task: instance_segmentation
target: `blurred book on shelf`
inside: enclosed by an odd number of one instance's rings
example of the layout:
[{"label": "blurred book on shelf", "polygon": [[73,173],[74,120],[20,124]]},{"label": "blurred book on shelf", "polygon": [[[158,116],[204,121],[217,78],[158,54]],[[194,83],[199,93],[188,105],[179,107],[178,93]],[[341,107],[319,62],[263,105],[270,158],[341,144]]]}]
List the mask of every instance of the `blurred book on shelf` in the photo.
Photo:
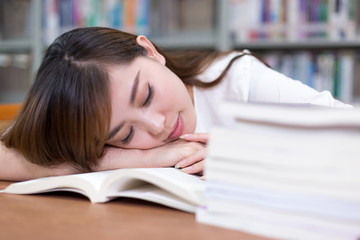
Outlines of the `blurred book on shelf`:
[{"label": "blurred book on shelf", "polygon": [[339,40],[343,39],[352,40],[357,37],[358,13],[357,9],[360,7],[356,0],[230,0],[230,20],[229,25],[232,35],[237,42],[244,42],[262,40],[276,40],[297,41],[313,39]]},{"label": "blurred book on shelf", "polygon": [[349,103],[353,103],[353,85],[356,79],[355,80],[354,70],[356,60],[356,51],[350,50],[299,50],[295,51],[272,51],[263,53],[261,56],[270,66],[289,77],[298,80],[311,87],[319,91],[327,90],[332,93],[334,97],[344,102]]},{"label": "blurred book on shelf", "polygon": [[11,40],[26,39],[31,37],[31,27],[30,23],[31,15],[31,0],[20,0],[14,1],[6,0],[2,0],[0,3],[0,40]]},{"label": "blurred book on shelf", "polygon": [[360,105],[360,83],[359,79],[360,73],[360,53],[358,52],[357,51],[356,58],[356,59],[354,63],[354,72],[353,70],[354,80],[355,78],[353,85],[353,102]]},{"label": "blurred book on shelf", "polygon": [[84,26],[101,26],[113,28],[137,34],[143,34],[149,37],[167,36],[175,33],[178,34],[182,32],[191,32],[195,34],[199,31],[212,31],[214,26],[215,0],[116,0],[43,0],[43,17],[44,39],[45,43],[49,44],[60,34],[74,28]]},{"label": "blurred book on shelf", "polygon": [[198,210],[196,218],[200,222],[261,235],[275,239],[320,240],[356,240],[360,238],[360,176],[358,172],[360,165],[360,109],[339,109],[293,104],[257,104],[228,102],[221,107],[222,113],[235,121],[231,128],[215,127],[210,133],[205,169],[206,186],[205,191],[205,207]]},{"label": "blurred book on shelf", "polygon": [[3,13],[4,9],[3,11],[4,6],[3,6],[4,4],[1,0],[0,2],[0,40],[4,39],[3,38],[3,21],[4,21],[3,17]]},{"label": "blurred book on shelf", "polygon": [[[0,0],[0,49],[2,53],[23,52],[35,55],[33,73],[39,64],[43,49],[61,34],[76,27],[93,26],[103,26],[145,35],[161,47],[171,49],[195,48],[208,49],[239,49],[248,48],[253,52],[259,51],[259,55],[264,57],[272,67],[290,77],[301,81],[320,91],[329,90],[336,98],[347,103],[360,102],[360,88],[358,68],[359,63],[358,50],[359,43],[360,3],[355,0],[60,0]],[[226,41],[218,36],[219,28],[226,29],[224,34]],[[264,52],[268,50],[285,49],[284,51]],[[40,34],[43,41],[33,40]],[[222,12],[224,4],[228,11]],[[41,20],[34,18],[41,15]]]},{"label": "blurred book on shelf", "polygon": [[31,58],[29,54],[17,53],[7,54],[9,53],[0,53],[0,103],[17,103],[23,101],[27,92],[30,87],[30,83],[29,78],[31,78]]}]

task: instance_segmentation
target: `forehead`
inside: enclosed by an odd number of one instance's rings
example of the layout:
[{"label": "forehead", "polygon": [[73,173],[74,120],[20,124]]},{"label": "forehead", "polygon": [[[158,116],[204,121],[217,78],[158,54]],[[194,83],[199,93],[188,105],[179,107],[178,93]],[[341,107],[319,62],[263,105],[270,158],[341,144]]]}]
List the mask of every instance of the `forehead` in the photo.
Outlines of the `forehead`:
[{"label": "forehead", "polygon": [[108,68],[109,78],[110,82],[110,87],[112,87],[111,85],[117,85],[115,86],[122,85],[124,88],[124,84],[131,84],[134,80],[138,72],[140,71],[140,75],[151,75],[155,73],[158,74],[162,73],[162,68],[161,70],[160,64],[153,59],[149,57],[140,56],[136,58],[131,62],[129,64],[113,65]]},{"label": "forehead", "polygon": [[125,104],[121,104],[129,101],[131,97],[131,94],[135,79],[139,73],[143,72],[144,67],[146,59],[143,57],[138,57],[133,61],[129,64],[113,65],[108,68],[109,80],[109,90],[111,102],[111,106],[116,106],[116,109],[123,108],[121,107]]},{"label": "forehead", "polygon": [[134,77],[139,68],[138,69],[138,64],[136,64],[135,59],[132,63],[128,64],[124,64],[112,65],[108,67],[108,71],[110,92],[119,91],[118,87],[122,87],[123,88],[132,83],[134,79]]},{"label": "forehead", "polygon": [[125,98],[127,92],[131,89],[133,81],[134,81],[134,75],[131,70],[127,67],[120,65],[116,65],[118,66],[112,66],[109,70],[109,90],[111,102],[112,105],[114,101],[119,101],[119,97]]},{"label": "forehead", "polygon": [[134,60],[127,64],[115,64],[108,67],[109,78],[110,82],[116,81],[115,82],[121,81],[123,82],[132,78],[131,80],[132,82],[138,71],[143,68],[146,68],[147,64],[146,61],[146,57],[138,57],[134,59]]},{"label": "forehead", "polygon": [[130,70],[128,66],[120,65],[113,65],[108,69],[109,77],[109,92],[110,96],[111,114],[110,126],[113,127],[119,122],[119,117],[121,117],[123,113],[129,111],[127,109],[130,96],[131,87],[134,80],[134,76]]},{"label": "forehead", "polygon": [[131,62],[133,63],[125,64],[115,64],[108,67],[108,71],[109,77],[110,82],[114,81],[118,81],[129,77],[131,74],[135,69],[136,64],[134,64],[135,61]]}]

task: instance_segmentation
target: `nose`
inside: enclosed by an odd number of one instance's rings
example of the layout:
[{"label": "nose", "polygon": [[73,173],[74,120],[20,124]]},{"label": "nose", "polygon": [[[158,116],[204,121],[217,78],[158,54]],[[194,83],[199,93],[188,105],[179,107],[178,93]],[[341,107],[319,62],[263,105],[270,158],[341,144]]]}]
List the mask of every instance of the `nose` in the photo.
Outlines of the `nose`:
[{"label": "nose", "polygon": [[153,113],[146,114],[144,117],[146,118],[144,120],[146,129],[150,134],[155,135],[153,136],[159,135],[164,132],[165,128],[165,117],[163,114],[155,112],[151,112]]}]

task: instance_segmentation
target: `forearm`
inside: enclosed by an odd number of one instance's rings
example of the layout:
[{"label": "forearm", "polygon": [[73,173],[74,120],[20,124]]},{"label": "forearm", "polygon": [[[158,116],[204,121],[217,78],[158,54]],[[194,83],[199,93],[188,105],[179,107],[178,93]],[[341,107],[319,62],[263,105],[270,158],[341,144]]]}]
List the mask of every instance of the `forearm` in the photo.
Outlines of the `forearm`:
[{"label": "forearm", "polygon": [[99,164],[93,171],[102,171],[115,169],[126,168],[147,167],[151,167],[150,155],[148,157],[145,153],[146,150],[130,149],[124,149],[113,147],[108,147],[104,155],[100,160]]},{"label": "forearm", "polygon": [[15,181],[20,181],[32,179],[41,177],[62,175],[78,173],[79,171],[68,165],[63,165],[51,168],[47,167],[43,167],[29,162],[22,154],[14,149],[10,149],[4,146],[4,144],[0,141],[0,180]]},{"label": "forearm", "polygon": [[170,167],[174,166],[179,162],[185,158],[205,147],[201,144],[196,142],[189,142],[182,140],[178,140],[155,148],[145,150],[133,149],[124,149],[112,147],[107,148],[105,154],[100,161],[99,166],[93,171],[99,171],[123,168],[136,168],[159,167]]},{"label": "forearm", "polygon": [[104,155],[100,160],[98,167],[95,168],[94,171],[102,171],[115,169],[128,168],[139,168],[162,167],[166,167],[173,166],[177,163],[179,158],[176,151],[171,152],[171,150],[166,148],[164,146],[145,150],[137,149],[125,149],[114,147],[108,147]]},{"label": "forearm", "polygon": [[[43,177],[64,175],[80,173],[80,171],[67,164],[54,167],[43,167],[29,162],[21,153],[14,149],[10,149],[4,146],[5,145],[0,141],[0,180],[15,181],[21,181]],[[108,147],[105,154],[99,161],[99,165],[93,168],[93,171],[100,171],[117,169],[121,168],[150,167],[162,167],[176,164],[169,161],[169,163],[164,161],[160,163],[158,158],[155,155],[159,150],[152,150],[122,149],[120,148]]]},{"label": "forearm", "polygon": [[[125,168],[138,168],[161,167],[169,167],[174,166],[183,159],[203,148],[203,145],[195,142],[190,142],[180,140],[155,148],[146,150],[130,149],[124,149],[112,147],[108,147],[103,157],[99,161],[98,166],[93,168],[93,171],[101,171]],[[19,152],[14,149],[6,148],[0,141],[0,180],[18,181],[50,176],[55,176],[79,173],[81,172],[66,164],[54,167],[44,167],[31,163]]]},{"label": "forearm", "polygon": [[[64,175],[80,173],[80,171],[66,164],[54,167],[43,167],[30,162],[19,152],[14,149],[10,149],[4,146],[5,145],[0,141],[0,180],[15,181],[21,181],[43,177]],[[152,161],[150,161],[150,155],[144,154],[144,150],[130,150],[111,147],[107,149],[106,153],[102,159],[100,159],[99,165],[92,170],[97,171],[102,171],[123,168],[146,167],[152,167]]]}]

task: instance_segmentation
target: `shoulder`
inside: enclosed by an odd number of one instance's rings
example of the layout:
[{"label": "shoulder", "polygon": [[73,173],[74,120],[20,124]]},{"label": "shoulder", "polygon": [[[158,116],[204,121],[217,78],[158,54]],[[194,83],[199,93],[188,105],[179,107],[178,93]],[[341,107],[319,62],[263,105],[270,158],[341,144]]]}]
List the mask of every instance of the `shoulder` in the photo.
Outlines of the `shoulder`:
[{"label": "shoulder", "polygon": [[204,72],[197,76],[202,81],[207,82],[212,81],[220,75],[230,63],[233,60],[229,74],[231,74],[234,72],[239,72],[244,71],[248,68],[250,63],[254,57],[249,54],[251,53],[247,50],[242,50],[244,51],[233,51],[222,55],[216,59],[206,68]]},{"label": "shoulder", "polygon": [[252,66],[253,59],[257,59],[251,55],[249,51],[235,51],[224,55],[215,60],[208,68],[208,69],[198,76],[198,80],[205,82],[209,82],[213,81],[223,73],[227,66],[234,60],[226,74],[222,79],[215,87],[203,89],[195,87],[194,88],[195,95],[199,96],[206,95],[213,103],[218,99],[219,101],[225,98],[234,100],[239,101],[248,101],[248,94],[250,86]]},{"label": "shoulder", "polygon": [[234,64],[244,64],[245,62],[250,60],[254,58],[249,50],[245,49],[246,50],[238,51],[232,51],[223,55],[222,55],[215,60],[209,67],[210,70],[212,68],[210,67],[222,66],[223,68],[227,66],[230,62],[230,61],[234,60]]}]

